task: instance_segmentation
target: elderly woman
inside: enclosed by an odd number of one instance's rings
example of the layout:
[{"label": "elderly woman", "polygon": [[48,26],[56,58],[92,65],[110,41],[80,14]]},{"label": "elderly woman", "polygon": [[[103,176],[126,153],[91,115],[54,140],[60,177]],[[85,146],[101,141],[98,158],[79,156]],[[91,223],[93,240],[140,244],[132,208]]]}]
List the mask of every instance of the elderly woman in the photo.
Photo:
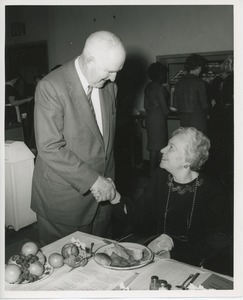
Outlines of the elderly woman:
[{"label": "elderly woman", "polygon": [[[226,194],[222,186],[215,180],[204,175],[199,172],[201,168],[208,158],[210,145],[209,139],[196,129],[192,127],[186,128],[181,127],[173,132],[172,137],[169,141],[167,146],[161,150],[162,156],[160,166],[150,180],[149,184],[142,195],[138,200],[134,201],[122,196],[117,193],[116,197],[112,202],[115,216],[126,223],[154,225],[154,233],[161,236],[162,239],[167,236],[171,239],[171,246],[175,245],[171,251],[171,257],[184,262],[198,266],[206,257],[212,254],[216,249],[217,242],[225,231],[229,228],[229,221]],[[157,243],[157,249],[152,249],[156,252],[163,249],[163,243]]]}]

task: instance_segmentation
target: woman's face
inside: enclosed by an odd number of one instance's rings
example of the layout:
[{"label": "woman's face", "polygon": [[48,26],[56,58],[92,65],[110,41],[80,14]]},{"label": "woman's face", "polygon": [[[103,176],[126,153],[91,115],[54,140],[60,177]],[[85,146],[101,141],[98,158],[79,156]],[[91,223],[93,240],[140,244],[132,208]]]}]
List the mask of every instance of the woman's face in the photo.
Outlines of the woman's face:
[{"label": "woman's face", "polygon": [[160,167],[164,169],[173,174],[173,173],[178,171],[184,169],[184,165],[186,164],[185,151],[187,143],[187,140],[184,134],[177,134],[170,139],[167,146],[162,149],[161,148],[162,158],[160,163]]}]

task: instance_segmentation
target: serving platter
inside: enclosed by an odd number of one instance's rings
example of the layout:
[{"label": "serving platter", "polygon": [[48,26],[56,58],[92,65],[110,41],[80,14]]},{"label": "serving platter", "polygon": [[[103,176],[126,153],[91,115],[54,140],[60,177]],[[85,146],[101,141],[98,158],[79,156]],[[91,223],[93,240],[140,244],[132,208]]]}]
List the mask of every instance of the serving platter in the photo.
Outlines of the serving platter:
[{"label": "serving platter", "polygon": [[138,264],[129,266],[119,266],[105,265],[99,262],[96,258],[96,254],[100,253],[104,253],[110,256],[114,250],[115,248],[114,244],[112,243],[102,246],[96,250],[94,257],[94,261],[98,264],[106,268],[117,270],[129,270],[143,267],[152,262],[154,258],[154,253],[147,247],[146,246],[135,243],[122,242],[118,244],[130,250],[138,250],[143,251],[143,258],[138,261]]},{"label": "serving platter", "polygon": [[53,273],[54,269],[52,266],[47,263],[44,266],[45,270],[44,268],[44,273],[40,276],[39,276],[37,280],[30,282],[26,280],[22,281],[24,282],[18,283],[9,283],[5,281],[6,284],[11,285],[18,285],[29,284],[27,285],[32,284],[34,284],[46,279]]}]

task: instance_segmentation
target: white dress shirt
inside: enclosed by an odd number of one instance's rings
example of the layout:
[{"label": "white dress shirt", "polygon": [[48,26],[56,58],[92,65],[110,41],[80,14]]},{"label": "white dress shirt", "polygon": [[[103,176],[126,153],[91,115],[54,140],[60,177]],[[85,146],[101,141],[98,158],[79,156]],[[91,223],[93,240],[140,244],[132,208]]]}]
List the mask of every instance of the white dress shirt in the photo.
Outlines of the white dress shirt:
[{"label": "white dress shirt", "polygon": [[[101,111],[100,100],[99,93],[99,89],[94,87],[93,87],[91,95],[91,98],[93,105],[96,117],[96,120],[101,133],[103,136],[103,127]],[[78,57],[75,61],[75,67],[77,71],[79,78],[86,94],[87,94],[88,88],[89,85],[80,68],[78,62]]]}]

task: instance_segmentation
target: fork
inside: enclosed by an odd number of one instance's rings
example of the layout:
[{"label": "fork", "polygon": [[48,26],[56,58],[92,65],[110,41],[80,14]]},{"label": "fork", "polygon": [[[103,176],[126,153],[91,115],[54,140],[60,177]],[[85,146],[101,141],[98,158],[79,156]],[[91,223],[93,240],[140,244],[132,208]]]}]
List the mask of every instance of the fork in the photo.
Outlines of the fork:
[{"label": "fork", "polygon": [[195,274],[190,274],[184,282],[180,285],[176,285],[176,287],[184,290],[186,289],[186,284],[194,275]]},{"label": "fork", "polygon": [[94,242],[92,242],[90,248],[88,252],[90,253],[90,257],[92,257],[94,253],[93,252]]}]

